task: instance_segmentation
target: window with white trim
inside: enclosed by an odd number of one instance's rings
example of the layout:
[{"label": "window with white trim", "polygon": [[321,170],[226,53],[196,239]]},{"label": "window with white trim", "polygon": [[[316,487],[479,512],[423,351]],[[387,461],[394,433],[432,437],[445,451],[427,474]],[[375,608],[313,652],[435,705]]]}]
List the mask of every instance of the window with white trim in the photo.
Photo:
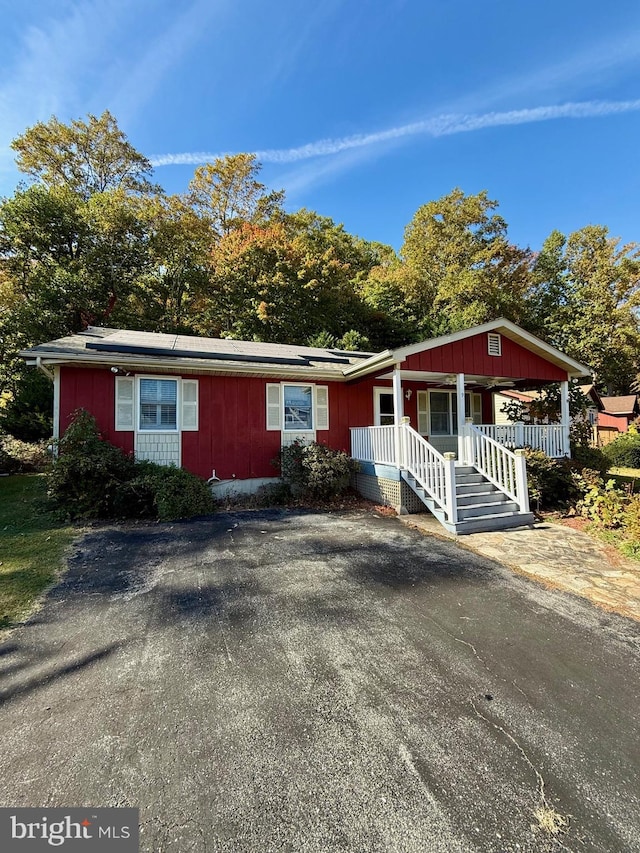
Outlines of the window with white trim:
[{"label": "window with white trim", "polygon": [[313,405],[313,385],[283,385],[284,425],[284,431],[310,431],[314,430]]},{"label": "window with white trim", "polygon": [[394,394],[392,389],[386,388],[374,388],[374,426],[383,426],[392,425],[395,423],[394,410]]},{"label": "window with white trim", "polygon": [[139,382],[139,431],[177,431],[178,427],[177,417],[178,379],[141,378]]},{"label": "window with white trim", "polygon": [[329,386],[301,383],[284,383],[267,383],[265,390],[266,414],[266,430],[271,431],[283,431],[291,433],[312,433],[316,431],[325,431],[329,429]]}]

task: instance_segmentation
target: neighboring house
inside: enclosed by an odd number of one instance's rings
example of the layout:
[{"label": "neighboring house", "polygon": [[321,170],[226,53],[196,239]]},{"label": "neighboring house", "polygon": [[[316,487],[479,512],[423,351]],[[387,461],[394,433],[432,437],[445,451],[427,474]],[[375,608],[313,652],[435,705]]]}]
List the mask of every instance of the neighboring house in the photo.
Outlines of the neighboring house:
[{"label": "neighboring house", "polygon": [[630,423],[638,417],[640,413],[637,395],[616,396],[602,397],[603,411],[599,412],[598,421],[599,444],[606,444],[615,439],[619,433],[627,432]]},{"label": "neighboring house", "polygon": [[[26,350],[21,355],[51,376],[54,384],[54,430],[57,437],[66,429],[75,410],[81,406],[93,414],[105,439],[138,458],[181,466],[218,484],[213,488],[255,489],[275,476],[271,463],[281,447],[297,439],[317,441],[348,452],[362,463],[355,485],[364,495],[416,511],[427,506],[447,528],[459,533],[530,523],[524,456],[513,448],[527,444],[541,448],[551,456],[569,455],[568,380],[588,375],[590,370],[508,321],[498,320],[457,333],[373,355],[328,349],[95,328]],[[529,388],[553,382],[561,383],[562,415],[561,424],[527,427],[525,436],[514,427],[494,425],[492,390],[501,383]]]}]

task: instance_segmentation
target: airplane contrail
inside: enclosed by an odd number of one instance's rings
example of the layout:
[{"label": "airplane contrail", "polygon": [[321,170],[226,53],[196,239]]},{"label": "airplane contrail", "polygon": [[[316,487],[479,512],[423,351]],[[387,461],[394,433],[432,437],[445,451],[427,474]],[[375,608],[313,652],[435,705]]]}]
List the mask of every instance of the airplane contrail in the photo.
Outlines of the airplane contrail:
[{"label": "airplane contrail", "polygon": [[[596,101],[574,102],[499,112],[491,112],[480,114],[442,114],[420,121],[366,134],[357,134],[335,139],[328,138],[292,148],[258,150],[253,152],[261,163],[286,164],[339,153],[346,150],[365,147],[388,141],[422,134],[435,138],[494,127],[509,126],[568,118],[572,119],[595,118],[632,112],[640,110],[640,99],[625,101]],[[174,165],[199,165],[226,156],[231,152],[201,152],[153,155],[150,159],[154,167]]]}]

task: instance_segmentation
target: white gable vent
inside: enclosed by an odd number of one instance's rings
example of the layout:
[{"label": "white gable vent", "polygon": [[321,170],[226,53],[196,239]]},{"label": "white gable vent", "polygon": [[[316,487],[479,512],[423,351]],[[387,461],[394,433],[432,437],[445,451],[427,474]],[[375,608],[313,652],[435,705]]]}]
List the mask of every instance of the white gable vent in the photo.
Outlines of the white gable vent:
[{"label": "white gable vent", "polygon": [[501,335],[496,333],[488,333],[488,354],[492,356],[501,356]]}]

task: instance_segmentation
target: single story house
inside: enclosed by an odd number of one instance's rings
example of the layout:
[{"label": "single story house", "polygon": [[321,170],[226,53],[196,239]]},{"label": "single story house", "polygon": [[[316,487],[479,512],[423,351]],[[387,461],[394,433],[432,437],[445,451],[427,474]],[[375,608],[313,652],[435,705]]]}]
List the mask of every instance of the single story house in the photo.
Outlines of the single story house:
[{"label": "single story house", "polygon": [[[275,477],[271,463],[281,446],[298,439],[320,442],[349,453],[361,463],[355,485],[363,495],[416,512],[427,508],[450,530],[461,533],[530,523],[524,452],[516,449],[530,444],[555,457],[569,455],[569,380],[589,375],[590,370],[509,321],[500,319],[467,330],[391,350],[374,353],[88,327],[84,332],[27,349],[21,355],[50,376],[54,385],[54,436],[62,435],[74,411],[82,406],[95,416],[104,438],[140,459],[181,466],[218,485],[213,488],[254,489]],[[538,388],[555,381],[561,384],[562,423],[550,425],[495,425],[492,393],[497,387]]]},{"label": "single story house", "polygon": [[614,440],[621,433],[627,432],[631,422],[640,416],[637,394],[621,396],[602,396],[603,409],[599,414],[598,421],[599,443],[606,444]]}]

